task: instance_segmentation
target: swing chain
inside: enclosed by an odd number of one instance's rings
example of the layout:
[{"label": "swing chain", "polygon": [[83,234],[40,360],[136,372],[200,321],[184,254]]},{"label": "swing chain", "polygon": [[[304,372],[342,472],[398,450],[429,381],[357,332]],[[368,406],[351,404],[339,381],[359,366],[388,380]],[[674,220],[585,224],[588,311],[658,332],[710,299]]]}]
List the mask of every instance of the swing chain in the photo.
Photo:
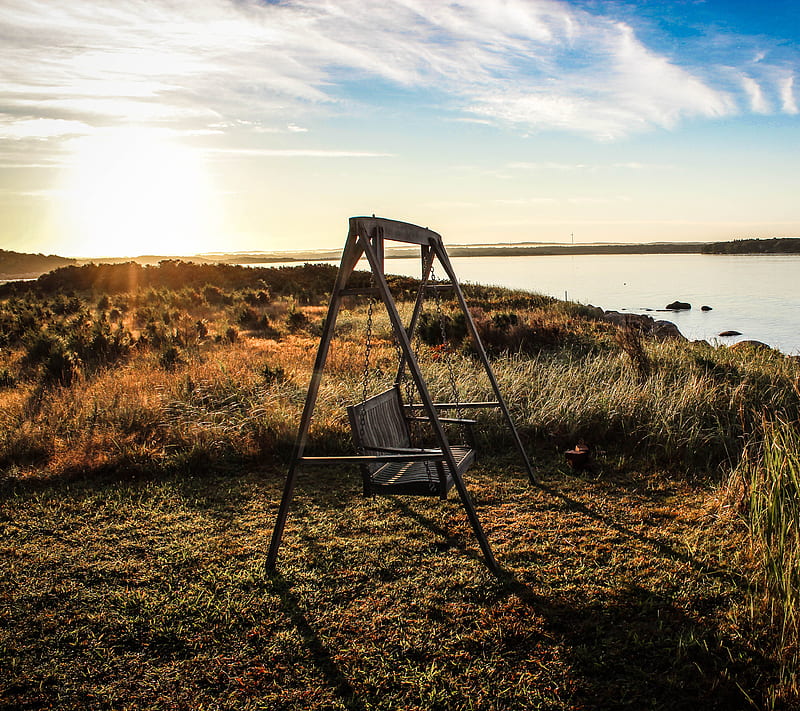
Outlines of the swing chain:
[{"label": "swing chain", "polygon": [[437,285],[433,265],[431,265],[431,282],[434,286],[435,302],[439,324],[448,379],[448,383],[450,388],[452,401],[454,402],[457,418],[461,419],[462,415],[459,395],[455,373],[454,365],[452,360],[453,350],[447,334],[446,324],[442,306],[440,290]]},{"label": "swing chain", "polygon": [[[408,365],[407,361],[400,377],[396,384],[405,390],[406,399],[406,403],[410,405],[414,403],[414,393],[415,387],[412,379],[408,373]],[[394,348],[398,364],[403,363],[405,358],[398,335],[393,329],[392,336],[392,344]],[[409,341],[412,351],[416,354],[416,350],[413,338],[415,334],[408,334],[408,329],[406,329],[407,333],[410,337]],[[418,342],[418,334],[416,339]]]},{"label": "swing chain", "polygon": [[370,370],[370,362],[372,346],[373,316],[373,301],[371,298],[368,306],[364,358],[362,384],[362,402],[366,401],[368,396],[368,389]]},{"label": "swing chain", "polygon": [[[368,306],[364,358],[362,382],[362,404],[365,403],[368,397],[368,390],[370,371],[370,360],[372,347],[373,313],[374,300],[370,298]],[[361,432],[362,440],[366,427],[366,408],[362,407],[360,412],[359,425]]]}]

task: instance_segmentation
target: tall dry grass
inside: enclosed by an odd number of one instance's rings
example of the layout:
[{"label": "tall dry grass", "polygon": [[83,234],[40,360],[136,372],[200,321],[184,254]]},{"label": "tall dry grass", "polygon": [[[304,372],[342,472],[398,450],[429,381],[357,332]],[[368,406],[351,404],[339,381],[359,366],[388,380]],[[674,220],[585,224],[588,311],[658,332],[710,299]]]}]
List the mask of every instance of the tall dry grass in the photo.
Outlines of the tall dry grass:
[{"label": "tall dry grass", "polygon": [[[103,368],[62,388],[30,381],[0,392],[4,401],[0,456],[3,466],[27,470],[50,468],[54,473],[86,467],[123,465],[159,467],[169,463],[216,461],[226,457],[279,459],[289,452],[311,373],[323,309],[304,308],[304,328],[276,339],[263,338],[256,332],[241,335],[235,343],[223,338],[196,339],[166,368],[161,350],[137,347],[126,361]],[[794,418],[798,416],[797,363],[778,354],[745,354],[702,346],[648,342],[641,347],[649,369],[646,374],[613,339],[613,330],[561,308],[545,307],[535,315],[520,314],[519,323],[547,324],[548,346],[503,353],[492,360],[495,373],[514,417],[533,453],[543,448],[556,451],[581,439],[600,449],[691,472],[719,474],[737,463],[747,441],[762,435],[764,412]],[[345,452],[350,445],[344,406],[363,397],[365,309],[355,305],[340,316],[312,426],[312,445],[319,451]],[[465,349],[445,349],[416,344],[426,379],[435,399],[452,400],[452,375],[460,402],[492,399],[491,389],[479,361]],[[372,394],[393,383],[398,357],[385,316],[373,323],[368,389]],[[483,446],[489,453],[502,451],[509,440],[501,417],[494,411],[479,411]],[[569,328],[580,336],[558,350],[550,345],[551,335]]]},{"label": "tall dry grass", "polygon": [[745,452],[734,476],[743,487],[745,494],[745,509],[754,550],[759,561],[760,587],[770,620],[778,631],[776,655],[780,665],[780,687],[784,693],[798,694],[800,688],[800,420],[789,421],[773,417],[765,419],[763,438],[752,442]]}]

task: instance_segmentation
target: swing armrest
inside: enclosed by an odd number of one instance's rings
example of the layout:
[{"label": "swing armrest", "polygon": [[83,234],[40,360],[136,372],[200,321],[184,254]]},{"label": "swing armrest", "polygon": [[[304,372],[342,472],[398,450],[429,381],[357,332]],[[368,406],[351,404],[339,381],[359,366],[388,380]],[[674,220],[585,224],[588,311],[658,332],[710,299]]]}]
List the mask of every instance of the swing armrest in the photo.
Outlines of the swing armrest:
[{"label": "swing armrest", "polygon": [[373,455],[329,456],[302,456],[297,459],[298,462],[319,463],[339,463],[352,462],[356,463],[387,462],[408,462],[419,461],[423,462],[427,461],[434,462],[443,460],[443,455],[441,451],[433,450],[406,450],[410,453],[392,453]]},{"label": "swing armrest", "polygon": [[393,454],[401,454],[403,455],[412,454],[435,455],[439,457],[443,456],[442,449],[414,448],[394,447],[384,446],[380,447],[372,446],[365,446],[364,449],[370,451],[383,452]]},{"label": "swing armrest", "polygon": [[[433,407],[437,409],[457,409],[480,408],[493,408],[500,407],[500,403],[495,401],[491,401],[489,402],[473,402],[457,403],[453,402],[433,403]],[[403,407],[409,410],[420,410],[425,408],[424,403],[413,403],[411,404],[404,404]]]},{"label": "swing armrest", "polygon": [[[443,423],[459,424],[463,424],[472,426],[477,424],[477,420],[472,419],[439,417],[439,421]],[[419,416],[411,416],[406,419],[413,421],[429,422],[431,418]]]}]

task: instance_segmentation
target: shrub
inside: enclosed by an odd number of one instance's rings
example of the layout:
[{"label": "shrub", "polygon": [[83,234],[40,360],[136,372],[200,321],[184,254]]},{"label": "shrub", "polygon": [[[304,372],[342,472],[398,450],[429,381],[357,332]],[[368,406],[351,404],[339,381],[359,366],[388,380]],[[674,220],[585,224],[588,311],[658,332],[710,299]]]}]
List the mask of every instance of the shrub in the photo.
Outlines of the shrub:
[{"label": "shrub", "polygon": [[156,320],[157,316],[155,310],[149,307],[136,308],[133,318],[135,327],[141,328],[145,327],[148,323]]},{"label": "shrub", "polygon": [[57,294],[52,304],[52,309],[55,314],[60,315],[68,315],[77,313],[83,306],[81,299],[74,295]]},{"label": "shrub", "polygon": [[3,368],[5,369],[0,370],[0,387],[5,388],[11,388],[16,387],[17,381],[13,374],[9,370],[8,368]]},{"label": "shrub", "polygon": [[41,363],[48,358],[56,343],[57,337],[45,331],[38,331],[28,336],[24,345],[25,351],[23,359],[26,364],[31,365],[36,365]]},{"label": "shrub", "polygon": [[309,324],[309,320],[305,313],[299,310],[291,309],[287,316],[287,325],[290,331],[295,332],[306,328]]},{"label": "shrub", "polygon": [[237,317],[237,323],[246,328],[257,328],[262,319],[262,314],[253,307],[247,306],[240,310]]},{"label": "shrub", "polygon": [[419,318],[417,334],[422,342],[430,346],[438,346],[443,344],[442,328],[449,339],[452,334],[452,328],[447,328],[453,323],[449,316],[443,316],[444,326],[436,315],[429,312],[423,312]]},{"label": "shrub", "polygon": [[66,386],[70,386],[80,373],[80,361],[78,357],[74,352],[68,349],[62,341],[59,340],[54,342],[54,346],[45,359],[43,365],[42,379],[46,383],[51,383]]},{"label": "shrub", "polygon": [[266,305],[270,300],[270,296],[267,290],[262,289],[257,292],[249,291],[245,293],[244,298],[245,302],[251,306]]},{"label": "shrub", "polygon": [[133,343],[132,335],[120,324],[113,331],[106,322],[96,322],[92,328],[89,342],[85,350],[84,359],[93,361],[99,365],[111,364],[128,355]]},{"label": "shrub", "polygon": [[285,371],[282,367],[278,366],[273,367],[268,364],[265,364],[261,372],[262,376],[267,384],[282,382],[286,379]]},{"label": "shrub", "polygon": [[231,297],[226,294],[220,287],[209,284],[203,288],[202,294],[205,300],[208,304],[217,306],[224,305],[228,305],[232,303]]},{"label": "shrub", "polygon": [[153,320],[150,320],[146,325],[144,330],[145,342],[157,348],[168,345],[171,340],[171,334],[167,333],[166,329],[164,325]]},{"label": "shrub", "polygon": [[174,370],[177,365],[183,363],[178,348],[173,345],[169,345],[161,353],[159,357],[159,365],[166,370]]}]

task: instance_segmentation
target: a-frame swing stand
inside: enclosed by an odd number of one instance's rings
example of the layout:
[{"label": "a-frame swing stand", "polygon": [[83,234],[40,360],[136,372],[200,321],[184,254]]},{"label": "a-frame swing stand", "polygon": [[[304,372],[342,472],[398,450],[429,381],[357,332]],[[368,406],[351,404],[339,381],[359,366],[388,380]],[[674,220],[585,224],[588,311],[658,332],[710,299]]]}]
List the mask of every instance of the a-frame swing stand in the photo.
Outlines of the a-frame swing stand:
[{"label": "a-frame swing stand", "polygon": [[[398,381],[406,365],[421,400],[420,407],[426,414],[439,447],[438,451],[442,466],[446,465],[488,566],[493,572],[499,572],[499,568],[463,481],[459,467],[439,416],[437,404],[432,400],[411,343],[422,309],[424,292],[429,279],[434,259],[438,260],[447,275],[465,319],[467,328],[495,395],[496,403],[464,403],[464,408],[471,405],[496,407],[501,410],[532,483],[537,483],[531,465],[502,395],[440,235],[428,229],[407,223],[376,217],[354,217],[349,219],[349,229],[321,338],[267,558],[267,569],[274,569],[295,485],[298,467],[301,463],[382,462],[412,462],[431,459],[430,455],[384,453],[378,456],[306,457],[305,453],[311,421],[338,314],[345,296],[364,295],[380,298],[388,313],[394,335],[401,351],[401,361],[398,371]],[[421,254],[422,270],[421,282],[408,330],[404,327],[396,305],[387,283],[384,268],[385,241],[419,245]],[[373,276],[373,286],[366,288],[348,288],[348,280],[362,256],[366,256]]]}]

